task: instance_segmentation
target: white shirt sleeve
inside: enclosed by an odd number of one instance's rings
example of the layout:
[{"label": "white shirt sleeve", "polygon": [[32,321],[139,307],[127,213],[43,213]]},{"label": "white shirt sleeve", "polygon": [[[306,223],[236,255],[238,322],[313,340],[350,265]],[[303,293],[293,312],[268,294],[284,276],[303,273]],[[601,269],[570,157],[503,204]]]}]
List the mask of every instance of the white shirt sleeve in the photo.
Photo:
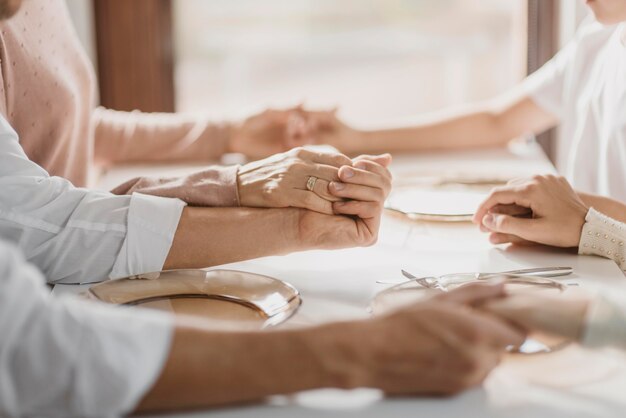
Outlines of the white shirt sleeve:
[{"label": "white shirt sleeve", "polygon": [[577,45],[577,40],[572,40],[551,59],[540,68],[525,79],[522,84],[522,88],[539,107],[560,119],[563,117],[563,108],[567,70],[573,61],[576,53]]},{"label": "white shirt sleeve", "polygon": [[17,250],[0,240],[0,354],[0,416],[74,416],[87,417],[118,416],[133,410],[146,392],[150,389],[160,374],[170,349],[174,317],[165,313],[135,308],[122,308],[67,297],[58,299],[51,296],[40,273],[31,265],[27,264]]},{"label": "white shirt sleeve", "polygon": [[17,134],[4,118],[0,116],[0,235],[18,245],[28,259],[39,268],[51,283],[71,283],[100,281],[108,277],[114,278],[161,270],[170,248],[185,203],[179,200],[136,194],[129,196],[117,196],[110,193],[77,188],[65,179],[49,176],[46,171],[28,159],[19,143]]}]

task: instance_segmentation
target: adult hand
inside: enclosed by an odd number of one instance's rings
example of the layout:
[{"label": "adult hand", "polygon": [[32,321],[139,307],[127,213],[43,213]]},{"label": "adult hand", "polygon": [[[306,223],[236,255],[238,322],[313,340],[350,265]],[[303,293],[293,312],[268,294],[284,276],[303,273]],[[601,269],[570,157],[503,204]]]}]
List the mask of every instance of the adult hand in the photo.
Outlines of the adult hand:
[{"label": "adult hand", "polygon": [[263,158],[278,153],[283,152],[296,147],[319,142],[317,138],[320,131],[320,121],[318,116],[325,112],[308,112],[301,106],[282,110],[269,109],[248,118],[239,126],[235,128],[229,142],[230,151],[244,154],[253,159]]},{"label": "adult hand", "polygon": [[[495,188],[487,198],[479,207],[474,216],[473,221],[481,226],[482,230],[490,233],[490,241],[495,244],[532,242],[560,247],[577,247],[580,240],[580,235],[588,209],[576,193],[564,178],[551,175],[539,175],[529,179],[512,181],[507,186]],[[514,205],[513,210],[526,209],[531,211],[532,217],[523,217],[502,213],[504,207]]]},{"label": "adult hand", "polygon": [[502,299],[488,301],[480,308],[488,312],[494,314],[517,325],[525,330],[544,333],[552,335],[565,337],[575,341],[581,339],[586,314],[590,301],[588,296],[580,296],[567,298],[533,294],[533,295],[516,294]]},{"label": "adult hand", "polygon": [[316,135],[312,138],[316,144],[325,144],[330,145],[338,149],[342,152],[352,155],[363,149],[363,133],[347,124],[337,117],[336,109],[329,111],[313,111],[309,113],[309,118],[311,122],[316,128]]},{"label": "adult hand", "polygon": [[[241,205],[249,207],[273,207],[278,208],[291,207],[302,208],[326,214],[346,213],[354,208],[353,202],[345,202],[347,206],[342,206],[339,202],[346,199],[352,199],[360,201],[384,201],[391,188],[391,176],[386,167],[390,161],[390,156],[363,156],[353,161],[342,154],[317,152],[301,148],[297,148],[285,153],[275,155],[266,159],[250,163],[240,168],[238,175],[238,186]],[[307,184],[311,177],[315,178],[313,189],[308,191]],[[333,202],[337,202],[337,206],[333,208]]]},{"label": "adult hand", "polygon": [[332,203],[332,215],[304,210],[300,211],[298,229],[301,244],[309,248],[335,249],[348,247],[373,245],[377,240],[381,217],[385,200],[391,188],[391,175],[385,166],[391,161],[389,155],[375,157],[363,156],[356,159],[353,166],[344,166],[339,169],[338,174],[340,181],[333,181],[328,185],[328,189],[335,197],[344,199]]},{"label": "adult hand", "polygon": [[469,306],[503,296],[503,285],[489,285],[481,284],[462,287],[447,294],[412,305],[363,323],[361,336],[355,336],[350,330],[346,330],[348,337],[353,340],[353,346],[349,353],[356,360],[355,369],[358,377],[352,385],[379,388],[391,395],[453,394],[481,383],[489,373],[500,361],[507,347],[521,345],[525,337],[524,333],[494,316],[477,311]]}]

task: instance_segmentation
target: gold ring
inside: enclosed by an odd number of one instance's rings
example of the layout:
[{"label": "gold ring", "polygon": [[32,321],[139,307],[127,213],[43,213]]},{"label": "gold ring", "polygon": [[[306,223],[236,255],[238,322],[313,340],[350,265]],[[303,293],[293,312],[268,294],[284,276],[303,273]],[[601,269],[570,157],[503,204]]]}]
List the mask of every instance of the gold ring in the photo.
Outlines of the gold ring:
[{"label": "gold ring", "polygon": [[316,182],[318,179],[317,177],[311,176],[310,176],[307,181],[306,186],[307,190],[312,191],[314,191],[314,189]]}]

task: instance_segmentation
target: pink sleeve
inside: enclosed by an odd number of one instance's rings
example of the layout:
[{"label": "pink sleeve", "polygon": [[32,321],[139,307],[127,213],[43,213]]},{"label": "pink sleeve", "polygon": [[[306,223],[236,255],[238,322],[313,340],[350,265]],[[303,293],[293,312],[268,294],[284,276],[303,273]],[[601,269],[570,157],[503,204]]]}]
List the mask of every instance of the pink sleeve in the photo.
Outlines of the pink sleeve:
[{"label": "pink sleeve", "polygon": [[163,161],[176,162],[218,160],[227,150],[232,127],[228,124],[218,124],[183,114],[169,113],[149,113],[116,111],[100,107],[93,112],[92,119],[95,142],[94,156],[97,163],[105,166],[123,162],[150,162]]},{"label": "pink sleeve", "polygon": [[192,206],[231,207],[240,207],[238,192],[237,179],[238,166],[221,167],[214,166],[187,176],[166,178],[137,177],[122,184],[113,189],[112,193],[120,195],[125,194],[139,193],[180,199]]},{"label": "pink sleeve", "polygon": [[[127,112],[98,108],[94,112],[92,118],[95,140],[95,161],[105,166],[123,162],[148,162],[167,161],[171,162],[212,161],[218,160],[228,150],[228,143],[232,127],[227,124],[216,124],[186,115],[171,113],[144,113],[137,111]],[[131,194],[135,192],[164,197],[178,198],[193,206],[219,206],[226,207],[239,206],[237,183],[237,167],[223,167],[213,166],[189,176],[165,178],[137,177],[122,184],[111,190],[115,194]]]}]

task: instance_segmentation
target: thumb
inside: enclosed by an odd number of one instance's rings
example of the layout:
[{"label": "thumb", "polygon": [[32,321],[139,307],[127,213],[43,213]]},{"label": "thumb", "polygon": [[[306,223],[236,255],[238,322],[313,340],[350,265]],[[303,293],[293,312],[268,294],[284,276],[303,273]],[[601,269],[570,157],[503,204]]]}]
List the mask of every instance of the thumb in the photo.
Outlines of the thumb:
[{"label": "thumb", "polygon": [[487,213],[482,220],[482,224],[492,232],[496,232],[506,234],[512,234],[524,238],[527,234],[529,226],[529,222],[533,222],[533,219],[520,218],[508,215],[495,213]]}]

